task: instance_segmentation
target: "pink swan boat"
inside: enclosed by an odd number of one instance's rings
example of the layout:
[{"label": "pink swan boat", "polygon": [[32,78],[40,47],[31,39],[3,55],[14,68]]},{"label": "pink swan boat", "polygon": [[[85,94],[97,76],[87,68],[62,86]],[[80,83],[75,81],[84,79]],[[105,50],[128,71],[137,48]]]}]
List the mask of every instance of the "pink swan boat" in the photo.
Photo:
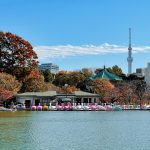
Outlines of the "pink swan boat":
[{"label": "pink swan boat", "polygon": [[37,111],[42,111],[42,106],[39,104],[37,107]]}]

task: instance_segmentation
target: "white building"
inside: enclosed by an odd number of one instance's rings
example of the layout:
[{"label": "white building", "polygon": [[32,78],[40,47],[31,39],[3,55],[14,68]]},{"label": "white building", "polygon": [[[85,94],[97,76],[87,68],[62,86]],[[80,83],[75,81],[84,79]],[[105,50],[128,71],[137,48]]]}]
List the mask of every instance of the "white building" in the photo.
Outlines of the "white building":
[{"label": "white building", "polygon": [[16,101],[17,103],[21,103],[26,105],[26,108],[31,108],[32,105],[38,106],[39,104],[43,106],[45,104],[49,106],[49,104],[53,102],[56,103],[60,102],[65,103],[65,101],[69,99],[71,103],[73,103],[76,105],[83,103],[85,104],[94,103],[99,103],[99,101],[100,95],[82,91],[75,91],[75,92],[70,94],[68,93],[58,93],[55,91],[48,91],[44,92],[31,92],[21,93],[16,95]]},{"label": "white building", "polygon": [[150,64],[149,62],[145,70],[145,80],[148,85],[150,85]]},{"label": "white building", "polygon": [[39,68],[40,70],[44,70],[49,69],[51,73],[56,74],[59,72],[59,66],[52,63],[45,63],[40,65],[39,64]]},{"label": "white building", "polygon": [[144,77],[145,75],[145,68],[137,68],[136,71],[136,75],[139,77]]}]

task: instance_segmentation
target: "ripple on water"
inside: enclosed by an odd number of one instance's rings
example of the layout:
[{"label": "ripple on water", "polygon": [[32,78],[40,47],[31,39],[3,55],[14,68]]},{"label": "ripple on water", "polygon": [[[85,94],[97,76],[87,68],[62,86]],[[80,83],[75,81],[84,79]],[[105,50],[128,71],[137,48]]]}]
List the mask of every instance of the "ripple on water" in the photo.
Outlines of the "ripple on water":
[{"label": "ripple on water", "polygon": [[150,144],[150,134],[149,136],[150,128],[150,117],[149,119],[150,111],[122,111],[120,112],[19,112],[12,114],[3,113],[4,117],[0,112],[0,146],[0,150],[30,150],[34,149],[39,150],[98,150],[100,149],[105,150],[143,150],[149,150]]}]

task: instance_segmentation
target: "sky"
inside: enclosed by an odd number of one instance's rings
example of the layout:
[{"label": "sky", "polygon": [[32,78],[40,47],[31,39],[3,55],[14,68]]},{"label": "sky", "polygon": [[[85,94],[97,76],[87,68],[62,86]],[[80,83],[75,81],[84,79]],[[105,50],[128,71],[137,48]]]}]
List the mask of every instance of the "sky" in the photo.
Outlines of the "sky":
[{"label": "sky", "polygon": [[113,65],[117,65],[122,68],[123,72],[127,74],[128,66],[127,60],[128,52],[128,31],[130,26],[132,30],[133,63],[133,72],[135,72],[136,68],[146,67],[148,62],[150,62],[150,8],[150,0],[0,0],[0,30],[6,32],[10,32],[15,34],[30,42],[34,49],[38,55],[40,63],[46,63],[51,62],[60,66],[60,70],[79,70],[83,68],[100,68],[104,66],[108,67],[112,67]]}]

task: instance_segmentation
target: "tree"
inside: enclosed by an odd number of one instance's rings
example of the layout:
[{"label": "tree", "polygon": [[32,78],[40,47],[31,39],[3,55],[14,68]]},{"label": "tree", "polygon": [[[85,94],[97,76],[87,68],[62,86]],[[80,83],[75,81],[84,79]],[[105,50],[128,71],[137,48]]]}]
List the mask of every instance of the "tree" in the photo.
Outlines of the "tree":
[{"label": "tree", "polygon": [[66,72],[68,71],[60,70],[58,74],[61,75],[68,73]]},{"label": "tree", "polygon": [[140,102],[140,106],[142,109],[142,102],[144,95],[146,91],[147,86],[145,81],[139,80],[137,80],[133,82],[134,86],[135,86],[134,91],[137,97],[138,99],[139,97]]},{"label": "tree", "polygon": [[71,85],[65,86],[65,85],[61,88],[60,92],[68,94],[71,94],[73,93],[78,89],[74,86],[69,86]]},{"label": "tree", "polygon": [[38,70],[34,69],[36,70],[32,70],[30,74],[27,76],[25,78],[23,82],[23,85],[21,91],[24,92],[35,92],[46,91],[48,90],[48,86],[46,85],[44,81],[44,77],[40,74]]},{"label": "tree", "polygon": [[74,71],[70,73],[69,76],[70,79],[68,84],[73,86],[77,87],[77,85],[85,81],[86,79],[86,78],[82,73],[77,71]]},{"label": "tree", "polygon": [[117,82],[116,84],[115,82],[115,87],[110,91],[108,95],[110,95],[111,101],[112,101],[116,102],[114,101],[121,103],[119,102],[123,103],[127,103],[128,104],[132,102],[135,97],[133,84],[129,82]]},{"label": "tree", "polygon": [[117,87],[115,87],[109,91],[107,91],[106,98],[107,101],[112,103],[116,102],[120,102],[122,99],[122,93],[121,93],[119,88]]},{"label": "tree", "polygon": [[6,90],[4,89],[0,89],[0,103],[1,103],[12,98],[14,95],[13,91]]},{"label": "tree", "polygon": [[33,48],[29,42],[24,40],[20,37],[11,33],[7,32],[8,33],[0,33],[0,69],[1,69],[0,71],[6,72],[13,75],[17,76],[18,78],[24,76],[22,75],[26,74],[26,68],[28,72],[31,69],[29,68],[33,68],[37,67],[38,62],[36,61],[37,57],[37,55],[34,51]]},{"label": "tree", "polygon": [[87,68],[82,68],[81,73],[83,73],[86,78],[91,77],[89,76],[93,76],[93,72],[91,71]]},{"label": "tree", "polygon": [[65,74],[60,74],[56,75],[56,77],[54,81],[53,82],[56,86],[60,86],[61,87],[65,85],[65,84],[69,84],[68,85],[77,87],[78,85],[85,81],[86,78],[83,74],[83,73],[76,71],[72,71],[74,72],[63,73]]},{"label": "tree", "polygon": [[135,74],[131,74],[125,79],[130,81],[137,80],[144,80],[144,77],[139,77]]},{"label": "tree", "polygon": [[44,81],[47,82],[52,82],[53,78],[53,77],[49,69],[45,69],[47,70],[42,70],[42,73],[44,77]]},{"label": "tree", "polygon": [[16,79],[14,76],[8,74],[2,73],[0,73],[0,102],[7,100],[13,97],[18,92],[20,88],[20,84]]},{"label": "tree", "polygon": [[98,94],[100,94],[100,100],[101,98],[102,102],[106,102],[105,99],[106,97],[107,99],[107,93],[113,89],[115,87],[107,80],[103,80],[105,79],[96,78],[98,79],[95,79],[92,81],[93,91]]},{"label": "tree", "polygon": [[118,66],[116,65],[112,67],[112,72],[117,75],[119,75],[119,76],[123,73],[121,68]]},{"label": "tree", "polygon": [[68,84],[69,80],[69,75],[66,73],[62,74],[58,74],[54,77],[56,78],[54,79],[53,84],[60,87],[65,86],[63,85]]},{"label": "tree", "polygon": [[[122,70],[119,66],[115,65],[111,68],[111,67],[106,68],[107,71],[111,73],[115,74],[119,76],[123,74]],[[98,68],[98,70],[97,68],[95,72],[96,74],[102,71],[104,69],[101,68]]]}]

